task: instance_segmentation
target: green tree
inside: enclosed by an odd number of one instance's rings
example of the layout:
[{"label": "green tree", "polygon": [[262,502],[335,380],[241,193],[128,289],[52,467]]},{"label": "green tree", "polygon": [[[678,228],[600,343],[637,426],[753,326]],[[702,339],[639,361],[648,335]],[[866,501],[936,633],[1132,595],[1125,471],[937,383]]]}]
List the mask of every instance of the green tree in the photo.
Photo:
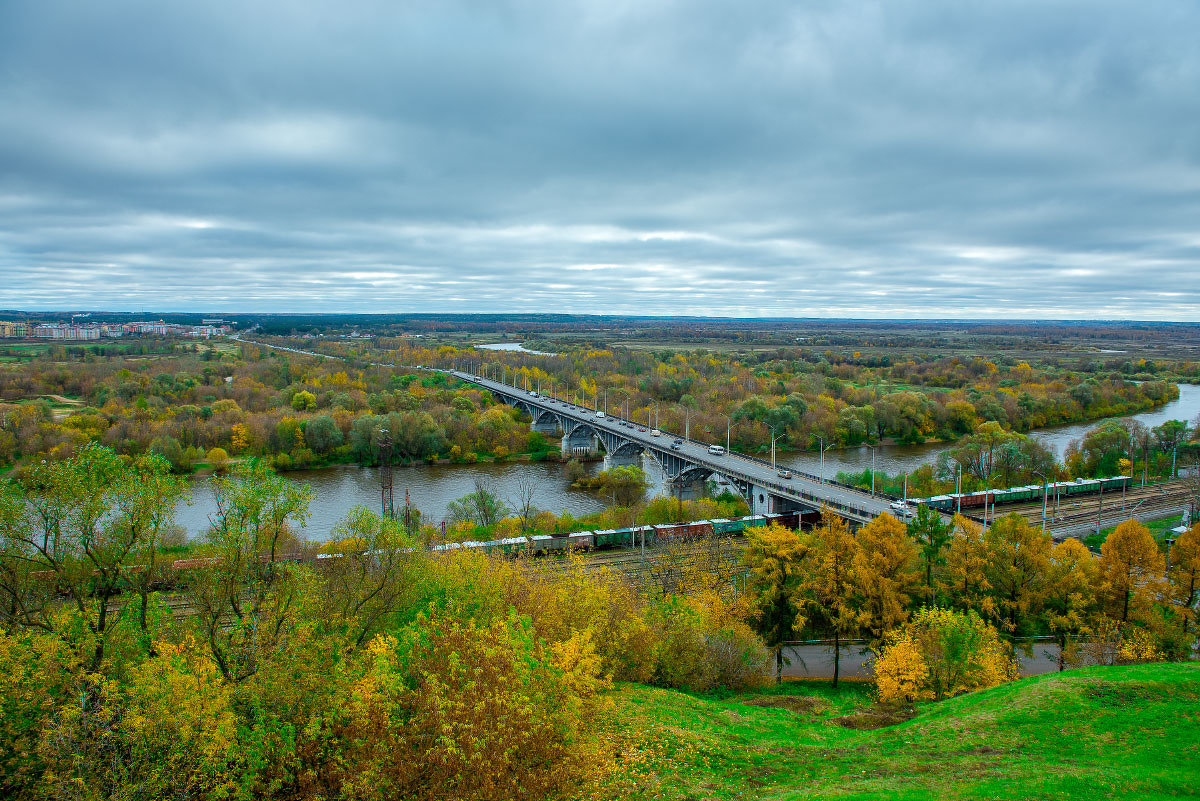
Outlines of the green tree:
[{"label": "green tree", "polygon": [[447,506],[447,521],[452,523],[469,522],[484,528],[489,528],[508,515],[511,511],[495,491],[491,483],[483,477],[476,477],[474,491],[460,498],[450,502]]},{"label": "green tree", "polygon": [[297,411],[308,411],[316,408],[317,397],[311,392],[304,390],[293,393],[290,403],[293,409]]},{"label": "green tree", "polygon": [[226,680],[242,681],[257,673],[262,661],[278,655],[296,621],[297,608],[305,591],[297,572],[281,558],[297,547],[290,526],[304,524],[313,495],[312,487],[280,477],[259,461],[239,464],[229,475],[213,478],[212,487],[216,509],[206,538],[215,556],[191,571],[188,577],[188,596],[200,629],[218,669]]},{"label": "green tree", "polygon": [[925,591],[928,605],[936,605],[936,591],[934,579],[934,572],[936,567],[945,563],[945,550],[950,541],[953,526],[944,522],[940,513],[921,503],[912,522],[908,524],[907,531],[920,549],[920,566],[925,578]]},{"label": "green tree", "polygon": [[321,456],[326,456],[343,443],[344,439],[343,434],[332,418],[326,415],[322,415],[305,421],[303,429],[305,442],[312,451]]}]

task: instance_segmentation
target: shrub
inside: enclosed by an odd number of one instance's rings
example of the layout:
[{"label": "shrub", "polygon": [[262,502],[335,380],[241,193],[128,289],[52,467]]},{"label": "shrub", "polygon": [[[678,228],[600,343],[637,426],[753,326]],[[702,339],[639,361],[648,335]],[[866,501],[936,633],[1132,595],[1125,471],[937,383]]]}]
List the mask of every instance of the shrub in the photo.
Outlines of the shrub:
[{"label": "shrub", "polygon": [[365,675],[350,685],[342,723],[344,748],[334,774],[343,777],[342,796],[369,801],[388,799],[538,799],[560,795],[595,769],[595,743],[584,735],[597,707],[597,692],[605,685],[599,676],[599,662],[586,635],[552,647],[535,635],[529,622],[513,615],[483,625],[450,617],[419,618],[396,637],[380,636],[368,647]]},{"label": "shrub", "polygon": [[1017,677],[1016,665],[1009,646],[1001,640],[997,631],[985,622],[973,611],[963,613],[947,609],[925,607],[918,611],[904,628],[889,635],[876,660],[877,692],[884,703],[909,703],[921,699],[939,699],[1011,681]]}]

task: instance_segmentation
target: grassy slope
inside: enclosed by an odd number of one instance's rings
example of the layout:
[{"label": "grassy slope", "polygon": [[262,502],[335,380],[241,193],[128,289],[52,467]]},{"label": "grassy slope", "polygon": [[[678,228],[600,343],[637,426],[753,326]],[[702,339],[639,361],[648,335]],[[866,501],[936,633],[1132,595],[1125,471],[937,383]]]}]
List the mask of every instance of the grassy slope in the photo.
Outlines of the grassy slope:
[{"label": "grassy slope", "polygon": [[1147,798],[1193,797],[1200,792],[1200,665],[1175,664],[1077,670],[1022,680],[1013,684],[925,706],[914,720],[874,731],[845,729],[830,719],[870,704],[869,686],[849,686],[835,694],[824,685],[793,683],[771,693],[818,697],[821,709],[809,713],[746,705],[747,696],[711,697],[627,685],[616,693],[611,743],[619,751],[617,776],[608,789],[610,798],[729,799],[885,798],[891,801],[914,799]]}]

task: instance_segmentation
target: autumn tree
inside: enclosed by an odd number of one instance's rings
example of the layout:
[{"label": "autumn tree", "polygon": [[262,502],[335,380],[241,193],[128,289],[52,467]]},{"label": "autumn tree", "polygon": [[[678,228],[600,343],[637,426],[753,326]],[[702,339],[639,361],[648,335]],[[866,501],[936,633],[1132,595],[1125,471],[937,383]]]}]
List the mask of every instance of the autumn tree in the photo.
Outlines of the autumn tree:
[{"label": "autumn tree", "polygon": [[1017,676],[1016,663],[1007,644],[1002,641],[997,631],[972,611],[962,612],[939,608],[922,607],[904,628],[891,633],[875,662],[877,686],[882,701],[896,703],[909,703],[922,699],[940,699],[1014,680]]},{"label": "autumn tree", "polygon": [[922,503],[918,509],[913,521],[908,524],[908,532],[919,548],[920,566],[924,578],[926,601],[930,606],[936,603],[935,569],[945,563],[945,551],[950,541],[953,525],[944,522],[940,513]]},{"label": "autumn tree", "polygon": [[216,477],[212,484],[216,509],[206,538],[215,556],[188,572],[188,596],[213,659],[225,680],[240,681],[256,674],[262,657],[279,653],[305,590],[296,571],[280,559],[297,547],[289,526],[304,524],[313,495],[312,487],[280,477],[258,461],[240,465],[229,475]]},{"label": "autumn tree", "polygon": [[830,635],[833,640],[834,669],[833,686],[837,686],[840,670],[840,656],[844,642],[858,632],[860,615],[854,566],[859,544],[850,533],[844,520],[827,509],[823,511],[821,524],[812,531],[810,558],[806,565],[804,589],[812,627]]},{"label": "autumn tree", "polygon": [[854,579],[860,599],[860,624],[871,643],[878,643],[885,633],[906,621],[911,598],[919,591],[918,552],[904,525],[890,514],[885,513],[861,528],[856,534],[857,548],[853,558]]},{"label": "autumn tree", "polygon": [[777,679],[781,681],[783,661],[783,643],[800,631],[805,624],[803,591],[804,563],[809,553],[809,543],[795,530],[774,524],[764,527],[747,530],[747,544],[742,556],[743,565],[749,570],[746,585],[752,609],[750,616],[751,623],[766,645],[775,651]]},{"label": "autumn tree", "polygon": [[1045,593],[1051,537],[1039,528],[1031,526],[1025,518],[1014,513],[993,521],[982,537],[986,560],[982,571],[989,587],[983,602],[983,613],[1004,632],[1012,636],[1019,636],[1033,632]]},{"label": "autumn tree", "polygon": [[1099,563],[1099,593],[1105,613],[1121,623],[1129,622],[1132,616],[1139,619],[1147,619],[1164,575],[1165,561],[1147,526],[1135,520],[1128,520],[1118,525],[1101,546],[1101,557]]},{"label": "autumn tree", "polygon": [[1170,553],[1171,557],[1170,581],[1172,602],[1181,618],[1183,630],[1187,634],[1196,616],[1196,603],[1200,594],[1200,523],[1196,523],[1175,541]]},{"label": "autumn tree", "polygon": [[1051,548],[1048,559],[1042,613],[1044,621],[1056,640],[1058,647],[1058,670],[1064,670],[1073,644],[1090,631],[1090,622],[1095,611],[1098,562],[1078,539],[1069,538]]},{"label": "autumn tree", "polygon": [[953,537],[947,550],[945,572],[939,584],[943,597],[947,603],[959,609],[981,611],[991,588],[986,575],[987,553],[980,524],[961,516],[956,516],[955,530],[958,534]]}]

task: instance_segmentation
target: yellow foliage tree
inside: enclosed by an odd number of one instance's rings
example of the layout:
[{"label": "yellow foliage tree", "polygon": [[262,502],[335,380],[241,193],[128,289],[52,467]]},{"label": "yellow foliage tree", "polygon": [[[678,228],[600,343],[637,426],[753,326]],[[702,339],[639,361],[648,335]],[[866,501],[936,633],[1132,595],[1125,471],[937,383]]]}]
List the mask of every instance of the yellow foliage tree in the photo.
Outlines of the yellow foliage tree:
[{"label": "yellow foliage tree", "polygon": [[1145,620],[1151,616],[1153,602],[1160,589],[1165,569],[1165,560],[1147,527],[1136,520],[1128,520],[1118,525],[1101,546],[1101,557],[1099,563],[1099,593],[1106,613],[1121,624],[1133,619]]},{"label": "yellow foliage tree", "polygon": [[[1014,680],[1017,676],[1017,667],[1009,646],[1001,640],[999,633],[972,610],[965,613],[947,609],[924,607],[913,615],[912,620],[901,630],[892,633],[875,661],[876,676],[885,676],[884,686],[878,687],[882,701],[896,703],[924,699],[940,699]],[[926,669],[922,677],[921,665]]]},{"label": "yellow foliage tree", "polygon": [[869,641],[873,643],[881,642],[885,633],[907,621],[910,599],[919,590],[920,582],[917,561],[918,552],[904,525],[890,514],[885,513],[861,528],[856,535],[858,546],[852,565],[857,591],[861,597],[859,621]]}]

